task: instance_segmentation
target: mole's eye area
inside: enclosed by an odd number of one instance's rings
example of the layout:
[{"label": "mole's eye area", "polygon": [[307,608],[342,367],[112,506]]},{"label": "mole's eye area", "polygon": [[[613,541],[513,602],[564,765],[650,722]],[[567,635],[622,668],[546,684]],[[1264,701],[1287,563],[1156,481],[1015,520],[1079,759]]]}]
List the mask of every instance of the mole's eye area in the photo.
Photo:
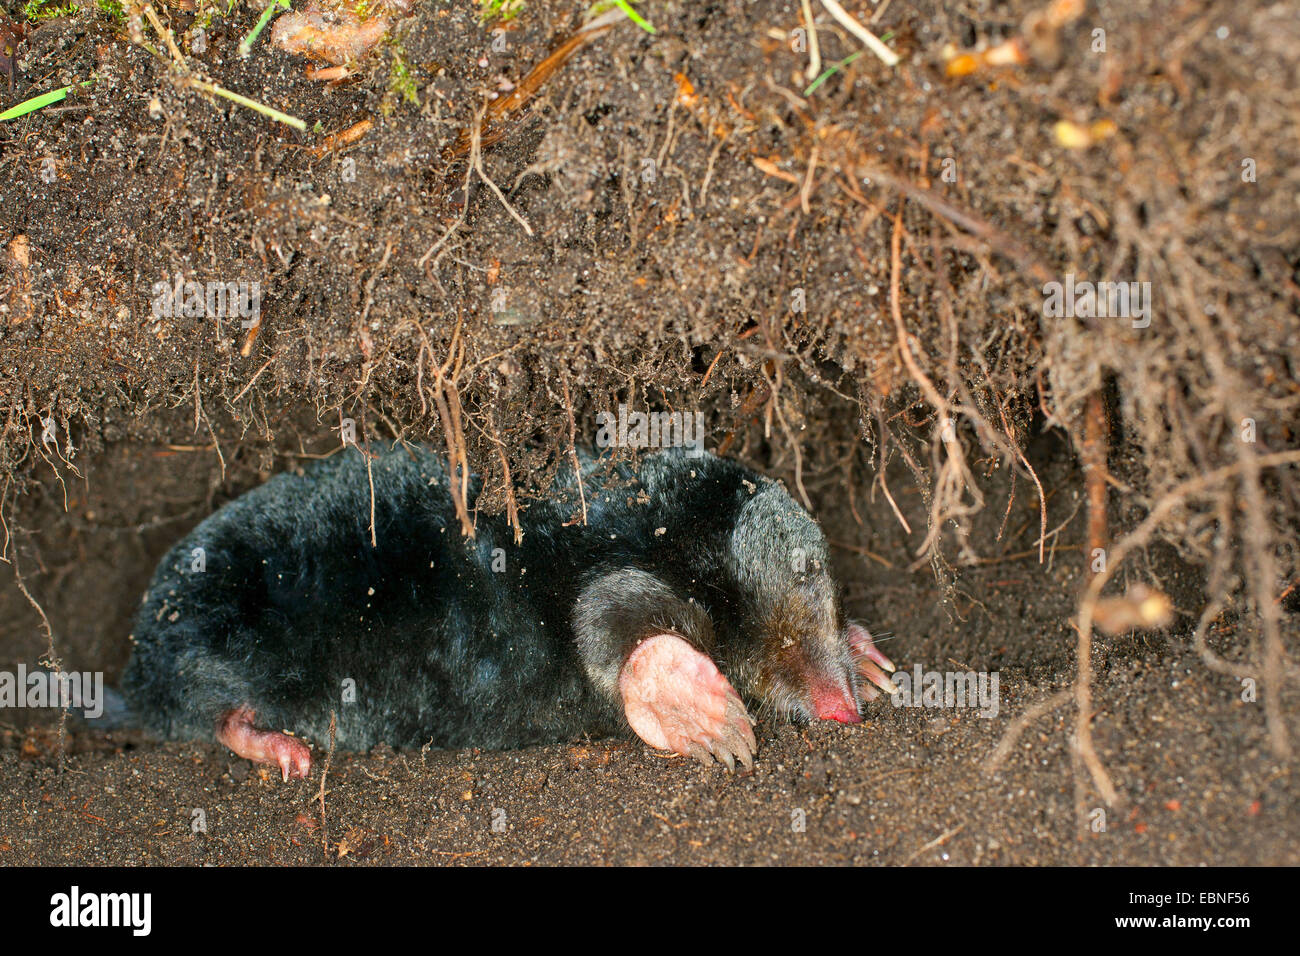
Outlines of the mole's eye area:
[{"label": "mole's eye area", "polygon": [[834,595],[827,578],[816,578],[811,586],[790,588],[755,622],[761,643],[758,672],[753,689],[765,706],[775,713],[797,721],[818,718],[854,722],[859,720],[853,673],[853,654],[845,633],[838,625]]},{"label": "mole's eye area", "polygon": [[852,659],[848,642],[838,630],[805,632],[799,636],[787,629],[778,629],[767,634],[756,690],[763,702],[777,713],[796,720],[827,719],[848,723],[860,722],[860,717],[854,684]]},{"label": "mole's eye area", "polygon": [[798,641],[787,635],[769,633],[765,638],[760,660],[759,674],[755,686],[755,691],[765,706],[780,716],[804,722],[813,717],[810,700],[805,692],[807,665],[803,650]]}]

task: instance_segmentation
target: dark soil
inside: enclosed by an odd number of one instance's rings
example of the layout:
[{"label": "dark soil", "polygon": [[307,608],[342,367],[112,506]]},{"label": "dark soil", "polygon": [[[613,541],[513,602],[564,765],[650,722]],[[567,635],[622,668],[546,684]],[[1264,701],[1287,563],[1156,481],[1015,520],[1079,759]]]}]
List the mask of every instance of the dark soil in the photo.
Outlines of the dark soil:
[{"label": "dark soil", "polygon": [[[572,446],[593,441],[595,412],[618,406],[703,411],[709,446],[783,478],[825,524],[850,613],[891,636],[885,648],[904,669],[999,671],[999,715],[872,706],[861,728],[762,726],[756,771],[733,777],[626,742],[594,741],[514,752],[334,754],[322,828],[318,778],[287,785],[209,742],[159,745],[127,733],[99,734],[49,711],[0,711],[0,863],[608,862],[1297,864],[1300,785],[1276,739],[1300,735],[1293,663],[1267,672],[1266,646],[1297,653],[1300,489],[1294,468],[1257,465],[1297,446],[1300,273],[1300,23],[1286,4],[1097,3],[1054,31],[1025,33],[1033,2],[845,4],[903,57],[894,70],[865,53],[805,97],[807,54],[791,51],[796,0],[644,3],[655,36],[624,23],[580,49],[505,121],[485,120],[482,165],[532,235],[466,165],[476,117],[578,29],[582,5],[534,0],[510,23],[481,25],[472,3],[425,2],[342,84],[325,85],[264,38],[247,60],[233,51],[260,11],[241,6],[207,21],[204,52],[192,48],[204,11],[159,10],[187,59],[182,71],[95,7],[43,23],[20,43],[10,103],[94,76],[62,102],[0,125],[0,557],[0,671],[58,658],[65,668],[121,674],[133,614],[158,557],[219,504],[307,457],[338,452],[343,420],[355,421],[360,443],[396,436],[448,449],[488,478],[482,509],[525,504]],[[1089,396],[1101,392],[1109,415],[1109,539],[1116,542],[1182,483],[1211,475],[1116,572],[1112,592],[1143,582],[1167,592],[1177,612],[1171,628],[1095,639],[1093,741],[1122,798],[1107,809],[1073,751],[1070,700],[1028,725],[998,771],[988,761],[1019,713],[1074,682],[1077,602],[1088,577],[1087,487],[1081,465]],[[1066,276],[1153,283],[1153,323],[1044,316],[1043,283]],[[259,281],[262,323],[252,335],[234,318],[156,318],[154,282]],[[1026,34],[1029,63],[949,79],[942,48],[985,49]],[[306,121],[305,133],[195,90],[189,78],[218,83]],[[825,65],[860,49],[815,3]],[[1089,149],[1066,149],[1054,124],[1116,124]],[[1191,638],[1208,604],[1208,645],[1231,673],[1211,669]],[[1038,480],[1044,492],[1047,561],[1038,563]],[[346,145],[325,140],[367,118],[373,125]],[[1260,699],[1244,701],[1241,676],[1258,679]],[[938,436],[950,415],[957,443]]]}]

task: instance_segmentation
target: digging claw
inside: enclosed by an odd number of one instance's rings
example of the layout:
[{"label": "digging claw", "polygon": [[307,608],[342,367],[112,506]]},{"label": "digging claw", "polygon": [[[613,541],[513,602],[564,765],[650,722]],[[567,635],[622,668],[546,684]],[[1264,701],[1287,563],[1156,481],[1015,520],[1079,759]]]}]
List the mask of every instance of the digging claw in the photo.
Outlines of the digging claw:
[{"label": "digging claw", "polygon": [[727,766],[729,772],[734,772],[735,764],[735,759],[724,741],[710,741],[710,748],[715,758]]},{"label": "digging claw", "polygon": [[691,757],[706,766],[710,766],[715,762],[710,752],[698,743],[692,741],[687,745],[686,752],[682,755]]},{"label": "digging claw", "polygon": [[753,754],[751,750],[747,749],[738,754],[740,761],[747,772],[753,772]]},{"label": "digging claw", "polygon": [[[892,661],[877,648],[872,637],[865,627],[851,622],[845,630],[857,665],[858,671],[865,679],[890,695],[898,693],[898,689],[885,672],[893,673],[896,669]],[[861,696],[868,700],[874,699],[879,694],[869,687],[863,687]]]},{"label": "digging claw", "polygon": [[716,760],[734,772],[736,761],[751,769],[757,746],[750,717],[735,690],[707,656],[676,635],[660,633],[642,642],[628,657],[619,676],[625,715],[633,730],[650,746],[671,750],[709,764]]},{"label": "digging claw", "polygon": [[858,663],[858,670],[860,674],[873,684],[891,695],[898,693],[898,689],[891,679],[873,663],[867,660],[863,660]]},{"label": "digging claw", "polygon": [[731,739],[736,742],[732,749],[747,769],[752,769],[752,754],[757,751],[757,744],[753,729],[753,721],[738,698],[729,698],[725,717],[731,728]]}]

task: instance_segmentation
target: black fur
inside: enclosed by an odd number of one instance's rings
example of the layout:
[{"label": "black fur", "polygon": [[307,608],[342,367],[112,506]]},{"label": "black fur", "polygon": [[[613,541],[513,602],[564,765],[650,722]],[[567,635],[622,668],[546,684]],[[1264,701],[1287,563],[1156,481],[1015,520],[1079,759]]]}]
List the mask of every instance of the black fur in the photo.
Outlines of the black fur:
[{"label": "black fur", "polygon": [[[475,539],[462,538],[439,457],[424,449],[398,446],[372,460],[377,548],[369,542],[370,488],[364,458],[354,449],[269,481],[212,514],[163,558],[140,611],[123,686],[132,708],[151,730],[165,737],[210,737],[219,714],[243,703],[257,711],[257,724],[326,742],[331,711],[338,713],[338,747],[366,750],[374,745],[505,748],[630,731],[622,715],[616,676],[626,655],[647,635],[671,629],[711,655],[741,693],[788,711],[799,711],[799,688],[762,665],[784,642],[771,634],[773,619],[792,617],[808,657],[835,673],[852,673],[848,652],[839,639],[836,591],[825,569],[826,543],[815,523],[777,484],[731,461],[673,450],[644,457],[628,485],[601,481],[593,459],[584,463],[588,524],[570,521],[578,510],[571,471],[552,497],[521,514],[525,538],[517,548],[504,518],[479,515]],[[355,680],[356,702],[341,700],[347,679]],[[200,547],[206,569],[191,570]]]}]

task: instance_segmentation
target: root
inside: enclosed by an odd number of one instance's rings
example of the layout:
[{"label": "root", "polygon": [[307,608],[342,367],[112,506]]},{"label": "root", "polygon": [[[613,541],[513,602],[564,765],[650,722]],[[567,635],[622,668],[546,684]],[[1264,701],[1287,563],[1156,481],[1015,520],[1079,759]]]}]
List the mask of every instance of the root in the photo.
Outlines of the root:
[{"label": "root", "polygon": [[[1092,745],[1090,728],[1091,716],[1091,644],[1095,610],[1101,591],[1127,556],[1147,543],[1158,528],[1180,504],[1192,497],[1219,486],[1251,469],[1257,474],[1260,469],[1300,463],[1300,450],[1260,456],[1252,459],[1250,465],[1241,461],[1186,481],[1164,496],[1137,527],[1114,545],[1102,570],[1093,576],[1080,602],[1076,624],[1079,640],[1079,657],[1075,690],[1076,704],[1076,747],[1103,798],[1112,806],[1117,800],[1117,794]],[[1269,723],[1270,739],[1276,747],[1280,739],[1282,749],[1278,756],[1290,752],[1278,702],[1276,724],[1266,696],[1266,718]],[[1279,676],[1282,672],[1282,659],[1269,660],[1266,646],[1264,677],[1267,696],[1276,696],[1281,688],[1272,679],[1268,669],[1271,663]]]},{"label": "root", "polygon": [[1023,731],[1033,722],[1061,706],[1071,699],[1074,693],[1072,689],[1068,688],[1053,693],[1038,703],[1028,708],[1012,721],[996,748],[985,762],[985,772],[994,773],[1000,769],[1010,754]]},{"label": "root", "polygon": [[483,166],[481,144],[482,112],[472,127],[470,146],[470,164],[479,177],[490,189],[504,208],[520,225],[530,238],[534,235],[532,227],[513,206],[495,183],[487,174]]},{"label": "root", "polygon": [[455,381],[459,376],[464,356],[464,344],[461,336],[464,316],[458,316],[447,358],[441,366],[434,366],[432,347],[424,330],[418,322],[414,324],[423,341],[416,359],[420,370],[417,380],[423,405],[423,364],[426,354],[435,379],[432,395],[439,414],[448,454],[448,486],[464,537],[471,538],[475,536],[474,524],[470,519],[467,499],[470,469],[463,427],[463,412]]},{"label": "root", "polygon": [[337,726],[337,714],[332,709],[329,727],[329,744],[322,770],[318,798],[320,809],[322,844],[324,858],[328,863],[329,857],[329,847],[325,796],[326,798],[326,781],[330,770],[335,749]]},{"label": "root", "polygon": [[[929,378],[916,362],[901,312],[900,295],[902,220],[903,209],[901,204],[895,215],[891,239],[890,307],[902,359],[908,371],[930,404],[939,414],[939,439],[947,455],[945,463],[939,470],[930,504],[930,518],[926,537],[915,553],[919,560],[912,565],[913,569],[931,561],[937,552],[939,537],[946,517],[961,513],[970,513],[982,506],[982,497],[974,486],[951,419],[949,403],[941,396]],[[959,501],[964,490],[971,490],[979,500],[972,507],[957,508],[946,503]]]},{"label": "root", "polygon": [[507,444],[500,438],[491,409],[487,409],[488,426],[486,430],[471,418],[471,423],[486,439],[494,444],[502,468],[507,520],[508,526],[512,528],[515,546],[522,544],[523,532],[519,517],[518,505],[507,454]]},{"label": "root", "polygon": [[1108,449],[1108,427],[1105,403],[1101,391],[1097,390],[1088,397],[1084,427],[1084,439],[1081,448],[1088,504],[1088,526],[1085,561],[1090,564],[1093,556],[1099,551],[1104,553],[1107,542],[1107,489],[1106,480]]},{"label": "root", "polygon": [[578,489],[582,513],[582,522],[585,527],[589,521],[580,461],[576,449],[576,425],[569,388],[567,371],[562,377],[562,381],[566,412],[569,426],[569,449],[574,469],[575,481]]},{"label": "root", "polygon": [[[53,631],[49,618],[41,605],[30,592],[18,566],[17,549],[15,545],[14,554],[0,553],[0,559],[10,564],[13,571],[16,585],[23,596],[38,615],[47,641],[46,651],[40,660],[41,664],[51,668],[57,675],[62,673],[62,660],[57,656]],[[58,729],[59,773],[63,771],[66,754],[67,724],[68,708],[66,700],[62,699]]]}]

